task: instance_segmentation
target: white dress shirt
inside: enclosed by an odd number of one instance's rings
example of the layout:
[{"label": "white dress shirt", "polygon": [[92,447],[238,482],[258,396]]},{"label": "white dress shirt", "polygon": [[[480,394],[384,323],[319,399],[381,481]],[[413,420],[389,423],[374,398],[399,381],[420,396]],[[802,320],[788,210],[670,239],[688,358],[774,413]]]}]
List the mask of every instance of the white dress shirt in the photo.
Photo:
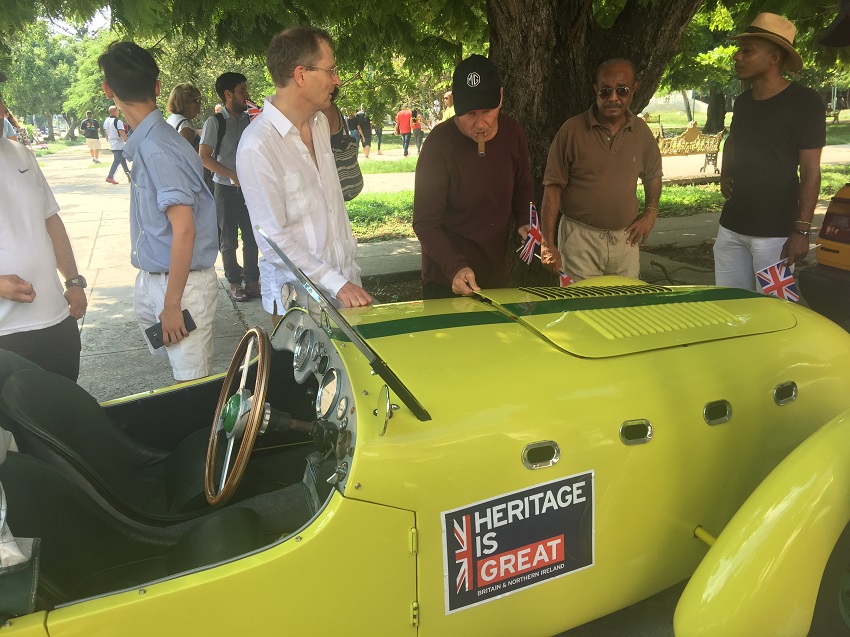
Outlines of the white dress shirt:
[{"label": "white dress shirt", "polygon": [[[344,202],[331,146],[328,121],[322,113],[317,113],[310,123],[318,169],[295,127],[275,106],[276,95],[266,99],[263,111],[246,129],[239,143],[236,160],[239,179],[253,227],[259,225],[277,244],[292,262],[327,293],[334,297],[347,281],[361,286],[360,269],[355,260],[357,248]],[[255,237],[262,254],[260,264],[263,304],[266,311],[273,312],[273,302],[280,298],[281,285],[295,278],[255,229]]]}]

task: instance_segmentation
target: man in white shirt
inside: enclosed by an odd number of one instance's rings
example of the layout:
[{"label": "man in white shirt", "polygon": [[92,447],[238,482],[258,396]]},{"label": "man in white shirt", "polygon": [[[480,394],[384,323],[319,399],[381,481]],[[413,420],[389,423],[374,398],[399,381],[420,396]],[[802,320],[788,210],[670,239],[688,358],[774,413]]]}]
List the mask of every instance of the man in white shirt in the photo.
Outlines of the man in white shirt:
[{"label": "man in white shirt", "polygon": [[[4,239],[0,254],[0,349],[14,352],[36,363],[46,370],[64,375],[76,382],[79,372],[81,344],[77,320],[83,316],[87,307],[86,280],[79,274],[65,226],[58,214],[59,207],[32,153],[22,145],[0,137],[0,172],[4,177],[0,182],[0,200],[16,204],[0,206],[0,234]],[[57,273],[57,269],[65,279],[64,291]],[[0,109],[4,108],[0,92]]]},{"label": "man in white shirt", "polygon": [[130,182],[130,170],[123,156],[123,152],[124,146],[127,140],[127,136],[124,124],[118,117],[118,107],[114,105],[109,107],[109,115],[104,122],[103,129],[113,154],[113,161],[107,177],[105,181],[112,184],[120,183],[114,179],[115,174],[119,165],[121,165]]},{"label": "man in white shirt", "polygon": [[[343,307],[369,306],[373,299],[361,286],[360,269],[355,260],[357,246],[345,207],[331,147],[328,120],[321,111],[329,107],[334,89],[341,84],[333,56],[331,37],[325,32],[314,27],[300,26],[285,30],[274,37],[267,52],[267,65],[275,85],[275,94],[266,99],[263,111],[243,133],[237,153],[237,170],[252,223],[266,231],[293,263]],[[263,256],[260,264],[263,305],[272,315],[275,325],[279,317],[281,285],[295,278],[261,236],[257,234],[256,239]]]}]

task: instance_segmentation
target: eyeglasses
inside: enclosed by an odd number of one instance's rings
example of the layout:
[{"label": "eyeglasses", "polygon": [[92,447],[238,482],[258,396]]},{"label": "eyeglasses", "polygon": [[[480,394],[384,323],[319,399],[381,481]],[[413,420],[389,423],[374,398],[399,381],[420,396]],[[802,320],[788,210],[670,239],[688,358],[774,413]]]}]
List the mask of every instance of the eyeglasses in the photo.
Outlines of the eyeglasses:
[{"label": "eyeglasses", "polygon": [[326,72],[331,77],[335,77],[339,78],[339,70],[337,66],[330,68],[319,67],[314,65],[301,65],[305,68],[313,70],[321,70]]},{"label": "eyeglasses", "polygon": [[622,85],[615,88],[609,87],[603,87],[598,90],[597,94],[599,97],[606,98],[610,97],[616,91],[617,96],[623,98],[630,94],[631,90],[628,86]]}]

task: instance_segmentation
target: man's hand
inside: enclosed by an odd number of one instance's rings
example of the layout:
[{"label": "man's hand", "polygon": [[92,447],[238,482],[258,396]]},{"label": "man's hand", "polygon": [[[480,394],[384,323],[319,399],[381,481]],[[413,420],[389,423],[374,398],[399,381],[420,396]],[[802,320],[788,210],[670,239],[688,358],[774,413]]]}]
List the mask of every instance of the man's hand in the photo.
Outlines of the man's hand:
[{"label": "man's hand", "polygon": [[236,171],[232,171],[232,174],[228,176],[230,179],[236,187],[241,187]]},{"label": "man's hand", "polygon": [[190,334],[186,329],[181,308],[178,306],[170,306],[163,309],[159,316],[159,318],[162,323],[163,343],[167,346],[177,343]]},{"label": "man's hand", "polygon": [[456,294],[466,296],[470,296],[476,292],[480,291],[480,287],[476,284],[475,275],[472,269],[468,267],[464,267],[455,274],[452,283],[452,291]]},{"label": "man's hand", "polygon": [[789,267],[804,260],[810,248],[809,243],[809,237],[795,232],[791,234],[784,244],[780,257],[781,259],[785,259],[785,262]]},{"label": "man's hand", "polygon": [[85,313],[87,306],[87,299],[84,289],[78,286],[74,285],[64,291],[64,296],[69,306],[70,315],[76,320],[79,320]]},{"label": "man's hand", "polygon": [[343,303],[346,308],[357,307],[364,307],[370,305],[373,301],[371,295],[362,288],[350,282],[346,282],[337,292],[336,297]]},{"label": "man's hand", "polygon": [[652,229],[657,218],[657,212],[654,210],[648,210],[636,218],[631,225],[626,228],[624,232],[628,235],[627,242],[633,246],[639,243],[641,246],[645,245],[646,240]]},{"label": "man's hand", "polygon": [[0,275],[0,298],[4,298],[11,301],[21,303],[32,303],[36,296],[34,289],[31,284],[18,276],[13,274],[7,275]]},{"label": "man's hand", "polygon": [[562,268],[562,260],[558,249],[545,240],[541,244],[541,263],[546,269],[556,274],[560,272]]},{"label": "man's hand", "polygon": [[524,244],[528,237],[529,232],[530,224],[526,224],[519,227],[518,226],[517,231],[522,240],[523,244]]}]

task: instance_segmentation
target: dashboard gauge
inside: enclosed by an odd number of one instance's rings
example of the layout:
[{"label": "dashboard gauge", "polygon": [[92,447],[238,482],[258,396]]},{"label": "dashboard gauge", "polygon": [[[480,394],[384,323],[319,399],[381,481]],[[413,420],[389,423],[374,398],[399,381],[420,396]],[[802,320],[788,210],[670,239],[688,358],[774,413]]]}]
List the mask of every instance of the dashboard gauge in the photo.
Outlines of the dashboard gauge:
[{"label": "dashboard gauge", "polygon": [[316,400],[316,407],[317,415],[321,418],[326,418],[331,412],[336,402],[340,387],[339,374],[335,368],[330,368],[324,375],[321,381],[318,394]]},{"label": "dashboard gauge", "polygon": [[348,400],[346,396],[342,396],[339,401],[337,407],[336,414],[337,420],[341,421],[345,418],[348,405]]},{"label": "dashboard gauge", "polygon": [[315,338],[312,330],[306,329],[297,334],[294,351],[293,364],[295,370],[300,371],[304,370],[309,361],[313,358],[315,346]]}]

